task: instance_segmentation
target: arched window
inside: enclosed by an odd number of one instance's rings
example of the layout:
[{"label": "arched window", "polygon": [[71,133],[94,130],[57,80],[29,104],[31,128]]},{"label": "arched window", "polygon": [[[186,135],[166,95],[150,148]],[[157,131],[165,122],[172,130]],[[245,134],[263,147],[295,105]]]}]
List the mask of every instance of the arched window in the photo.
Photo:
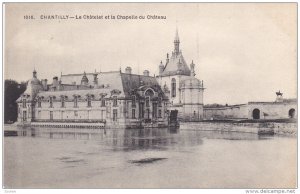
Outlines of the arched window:
[{"label": "arched window", "polygon": [[260,110],[258,109],[254,109],[252,113],[253,119],[260,119]]},{"label": "arched window", "polygon": [[295,109],[293,108],[289,110],[289,118],[294,118],[295,116]]},{"label": "arched window", "polygon": [[172,78],[171,85],[171,95],[172,97],[176,97],[176,79],[174,78]]}]

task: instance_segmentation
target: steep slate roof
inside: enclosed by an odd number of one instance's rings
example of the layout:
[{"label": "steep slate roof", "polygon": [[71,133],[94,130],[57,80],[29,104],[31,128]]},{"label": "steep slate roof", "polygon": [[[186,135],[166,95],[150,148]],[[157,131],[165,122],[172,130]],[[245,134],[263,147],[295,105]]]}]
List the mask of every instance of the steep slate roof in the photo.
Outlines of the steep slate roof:
[{"label": "steep slate roof", "polygon": [[[100,72],[97,77],[98,79],[98,85],[100,86],[104,85],[105,87],[110,86],[107,88],[115,89],[119,90],[123,92],[122,82],[121,79],[121,75],[120,71],[112,71],[110,72]],[[63,75],[61,76],[61,80],[62,84],[71,84],[74,82],[76,82],[76,84],[80,84],[81,82],[81,80],[84,74],[70,74],[68,75]],[[86,77],[87,77],[89,81],[89,85],[93,85],[93,74],[95,73],[86,73]]]},{"label": "steep slate roof", "polygon": [[160,75],[163,76],[180,75],[186,75],[190,76],[191,72],[181,52],[177,55],[174,52],[165,67],[163,73]]},{"label": "steep slate roof", "polygon": [[[155,77],[141,75],[131,74],[121,73],[121,77],[123,86],[124,92],[126,96],[130,96],[129,92],[134,89],[142,88],[140,87],[143,86],[149,86],[153,88],[155,88],[155,90],[163,95],[163,97],[166,97],[163,92],[157,81]],[[141,81],[144,84],[142,85],[141,86]]]},{"label": "steep slate roof", "polygon": [[[101,94],[107,94],[106,98],[111,96],[111,91],[115,89],[113,88],[102,88],[100,89],[94,89],[76,90],[71,90],[63,91],[65,90],[59,91],[43,91],[39,92],[37,96],[46,98],[46,99],[51,96],[56,96],[54,97],[58,98],[63,95],[68,97],[68,99],[73,99],[73,95],[78,95],[82,97],[80,98],[85,98],[87,94],[92,95],[94,95],[95,99],[99,99],[101,98]],[[124,93],[121,93],[120,96],[124,96]]]},{"label": "steep slate roof", "polygon": [[[164,94],[155,77],[141,75],[122,73],[119,71],[110,72],[98,73],[98,86],[104,86],[104,88],[97,88],[81,87],[77,90],[76,85],[72,85],[73,82],[80,83],[82,78],[85,74],[78,74],[62,75],[61,79],[62,85],[67,86],[66,90],[50,91],[43,91],[39,92],[38,96],[43,96],[46,98],[50,96],[59,96],[63,95],[67,96],[71,98],[74,94],[82,96],[86,96],[87,94],[91,94],[98,98],[99,98],[101,93],[106,93],[110,96],[111,91],[116,89],[122,92],[121,93],[120,96],[125,97],[130,97],[130,91],[137,89],[144,90],[142,89],[146,88],[141,86],[152,87],[156,91],[160,93],[165,99],[166,97]],[[92,78],[90,79],[88,78],[94,75],[91,73],[85,73],[89,80],[89,85],[92,84]]]},{"label": "steep slate roof", "polygon": [[182,75],[185,75],[190,76],[191,74],[190,68],[188,66],[184,58],[180,49],[179,48],[180,42],[177,28],[176,31],[176,33],[174,41],[174,50],[170,59],[167,60],[166,64],[162,73],[160,76]]}]

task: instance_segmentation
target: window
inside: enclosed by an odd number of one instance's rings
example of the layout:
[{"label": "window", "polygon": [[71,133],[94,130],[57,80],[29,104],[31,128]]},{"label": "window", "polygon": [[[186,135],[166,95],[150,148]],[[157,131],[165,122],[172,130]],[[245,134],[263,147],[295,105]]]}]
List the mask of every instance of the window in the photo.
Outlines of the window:
[{"label": "window", "polygon": [[136,118],[135,115],[135,109],[132,109],[132,118]]},{"label": "window", "polygon": [[26,108],[26,99],[24,99],[22,100],[23,108]]},{"label": "window", "polygon": [[149,119],[150,119],[150,110],[148,108],[146,111],[147,116],[146,114],[146,118]]},{"label": "window", "polygon": [[91,107],[91,97],[89,95],[87,98],[87,106],[90,107]]},{"label": "window", "polygon": [[53,106],[53,97],[50,97],[49,102],[50,104],[50,108],[54,107]]},{"label": "window", "polygon": [[27,112],[25,111],[23,111],[23,121],[26,121],[27,119]]},{"label": "window", "polygon": [[64,97],[61,97],[61,107],[65,107],[65,101]]},{"label": "window", "polygon": [[162,105],[162,98],[160,96],[158,99],[158,106],[161,107]]},{"label": "window", "polygon": [[172,97],[176,97],[176,82],[175,78],[172,78],[171,85],[171,95]]},{"label": "window", "polygon": [[78,116],[78,112],[76,111],[74,111],[74,117],[77,118]]},{"label": "window", "polygon": [[104,119],[105,113],[105,111],[103,110],[101,110],[101,119]]},{"label": "window", "polygon": [[41,98],[38,98],[38,108],[41,108]]},{"label": "window", "polygon": [[113,106],[117,106],[117,97],[115,95],[113,98]]},{"label": "window", "polygon": [[52,122],[53,118],[53,111],[50,111],[50,119]]},{"label": "window", "polygon": [[113,121],[117,121],[117,109],[113,109]]},{"label": "window", "polygon": [[61,111],[61,119],[64,119],[64,111]]},{"label": "window", "polygon": [[158,110],[158,118],[162,118],[162,113],[161,115],[162,111],[160,110]]},{"label": "window", "polygon": [[132,97],[132,107],[136,107],[136,96],[134,94]]},{"label": "window", "polygon": [[105,107],[105,101],[104,97],[102,98],[101,99],[101,106],[104,107]]},{"label": "window", "polygon": [[74,107],[78,107],[78,97],[76,95],[74,98]]},{"label": "window", "polygon": [[153,106],[152,117],[155,118],[157,117],[157,104],[155,103],[153,103]]},{"label": "window", "polygon": [[148,95],[146,98],[146,107],[149,107],[150,105],[150,97]]}]

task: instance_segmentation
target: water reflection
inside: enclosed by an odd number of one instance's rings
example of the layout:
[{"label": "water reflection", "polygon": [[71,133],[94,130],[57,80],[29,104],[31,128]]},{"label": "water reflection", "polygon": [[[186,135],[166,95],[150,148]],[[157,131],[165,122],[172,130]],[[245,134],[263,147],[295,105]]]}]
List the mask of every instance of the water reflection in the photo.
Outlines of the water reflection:
[{"label": "water reflection", "polygon": [[139,149],[165,149],[170,146],[176,147],[177,146],[190,146],[201,145],[205,139],[241,140],[252,140],[269,139],[273,137],[269,136],[263,136],[255,134],[247,133],[222,132],[210,131],[184,130],[165,128],[132,129],[88,129],[68,128],[64,129],[60,128],[25,128],[20,131],[18,135],[23,136],[39,138],[82,140],[91,141],[99,141],[100,144],[110,146],[115,150],[123,149],[125,151]]}]

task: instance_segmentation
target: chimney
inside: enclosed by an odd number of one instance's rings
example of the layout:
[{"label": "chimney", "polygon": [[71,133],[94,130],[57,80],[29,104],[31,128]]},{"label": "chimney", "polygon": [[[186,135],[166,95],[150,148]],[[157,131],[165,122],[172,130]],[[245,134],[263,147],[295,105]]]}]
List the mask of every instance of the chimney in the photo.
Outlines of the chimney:
[{"label": "chimney", "polygon": [[47,79],[42,79],[41,82],[42,82],[42,86],[45,91],[48,90],[47,85]]},{"label": "chimney", "polygon": [[148,70],[144,70],[143,75],[145,76],[149,76],[149,71]]},{"label": "chimney", "polygon": [[56,76],[52,78],[54,79],[53,80],[52,85],[53,87],[57,87],[58,85],[58,77]]},{"label": "chimney", "polygon": [[125,72],[127,74],[131,74],[132,69],[130,68],[132,67],[126,67]]}]

